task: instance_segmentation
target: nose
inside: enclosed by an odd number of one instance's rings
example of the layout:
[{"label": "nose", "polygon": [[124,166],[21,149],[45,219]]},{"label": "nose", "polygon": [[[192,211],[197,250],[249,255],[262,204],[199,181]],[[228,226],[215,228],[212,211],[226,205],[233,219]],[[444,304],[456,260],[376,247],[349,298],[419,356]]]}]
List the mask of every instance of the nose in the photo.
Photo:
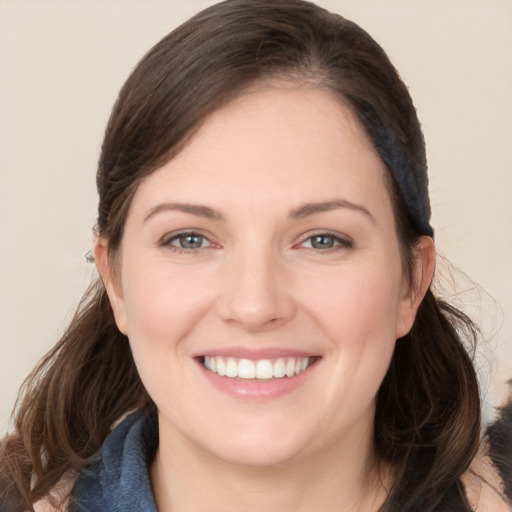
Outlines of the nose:
[{"label": "nose", "polygon": [[249,250],[237,256],[229,264],[223,279],[221,295],[218,308],[219,314],[224,321],[253,333],[271,330],[286,323],[295,315],[296,306],[292,293],[284,262],[277,258],[272,256],[271,251],[253,251]]}]

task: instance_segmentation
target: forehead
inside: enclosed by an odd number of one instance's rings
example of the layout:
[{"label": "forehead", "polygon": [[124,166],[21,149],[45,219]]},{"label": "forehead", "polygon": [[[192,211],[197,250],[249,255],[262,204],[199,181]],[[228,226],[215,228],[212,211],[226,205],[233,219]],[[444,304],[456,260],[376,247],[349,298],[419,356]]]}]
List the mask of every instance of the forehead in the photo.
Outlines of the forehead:
[{"label": "forehead", "polygon": [[271,87],[255,89],[240,96],[209,116],[180,153],[144,181],[133,200],[150,208],[152,203],[173,200],[199,201],[220,208],[241,205],[258,209],[280,204],[285,208],[292,208],[299,202],[322,201],[336,195],[354,201],[379,202],[388,199],[384,178],[385,168],[361,126],[352,112],[325,90],[293,86]]}]

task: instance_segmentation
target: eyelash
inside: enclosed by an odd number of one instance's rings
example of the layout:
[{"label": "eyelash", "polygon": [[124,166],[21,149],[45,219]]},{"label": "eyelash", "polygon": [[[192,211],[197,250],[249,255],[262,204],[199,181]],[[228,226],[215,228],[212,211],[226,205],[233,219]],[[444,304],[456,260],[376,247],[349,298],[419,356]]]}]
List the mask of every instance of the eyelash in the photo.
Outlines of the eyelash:
[{"label": "eyelash", "polygon": [[[169,248],[171,250],[179,254],[184,253],[189,254],[198,252],[206,248],[210,247],[215,246],[207,237],[195,231],[184,231],[164,238],[157,244],[161,247]],[[208,242],[209,245],[195,248],[187,248],[178,246],[173,244],[173,242],[187,237],[195,237],[200,238],[204,241]]]},{"label": "eyelash", "polygon": [[332,239],[333,247],[325,248],[306,247],[306,249],[317,253],[327,254],[333,252],[341,251],[353,248],[354,244],[352,240],[351,240],[346,237],[342,237],[338,234],[326,231],[310,234],[300,242],[299,246],[302,246],[303,244],[316,238],[328,238]]},{"label": "eyelash", "polygon": [[[163,239],[157,244],[161,247],[169,248],[171,250],[179,254],[184,253],[189,254],[196,253],[209,247],[216,247],[206,236],[194,231],[183,231]],[[312,247],[304,247],[308,250],[318,253],[322,253],[324,254],[349,249],[353,247],[353,241],[333,233],[321,231],[323,232],[314,233],[303,239],[298,245],[298,247],[303,246],[303,244],[316,238],[328,238],[332,239],[333,247],[324,248]],[[206,241],[209,245],[193,248],[187,248],[174,245],[173,242],[186,238],[187,237],[196,237],[202,239],[202,242]]]}]

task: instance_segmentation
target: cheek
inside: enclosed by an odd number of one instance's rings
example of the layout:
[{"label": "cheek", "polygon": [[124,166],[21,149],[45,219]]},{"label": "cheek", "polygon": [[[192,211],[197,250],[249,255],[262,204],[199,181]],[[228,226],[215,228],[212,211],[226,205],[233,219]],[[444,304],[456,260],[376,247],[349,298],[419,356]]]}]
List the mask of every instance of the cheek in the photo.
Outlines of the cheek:
[{"label": "cheek", "polygon": [[142,262],[138,265],[133,265],[126,271],[125,298],[128,331],[128,335],[133,346],[139,345],[150,346],[154,350],[160,347],[167,350],[173,346],[178,349],[180,345],[179,341],[188,334],[208,309],[212,299],[210,291],[213,287],[205,285],[205,276],[200,275],[196,272],[170,272],[166,265],[158,264],[149,265]]},{"label": "cheek", "polygon": [[308,296],[317,298],[309,301],[309,311],[323,328],[330,345],[327,349],[335,361],[333,371],[338,377],[332,380],[332,400],[340,399],[338,386],[338,382],[351,383],[343,390],[351,395],[349,399],[344,393],[341,401],[350,402],[354,408],[362,407],[372,401],[387,371],[396,343],[396,324],[400,294],[400,269],[395,273],[391,267],[386,270],[372,266],[352,266],[332,275],[328,282],[317,281],[315,285],[309,288]]},{"label": "cheek", "polygon": [[372,265],[347,265],[347,267],[324,275],[317,273],[316,279],[308,279],[301,291],[303,309],[307,311],[309,318],[314,320],[314,325],[322,330],[320,334],[325,341],[325,378],[322,382],[322,394],[314,400],[324,405],[324,409],[330,411],[328,435],[335,439],[341,429],[357,423],[360,427],[358,418],[368,418],[369,411],[373,411],[376,395],[388,369],[394,351],[397,308],[400,292],[398,284],[400,272],[395,274],[388,266],[387,272]]},{"label": "cheek", "polygon": [[211,306],[211,286],[204,286],[205,278],[190,272],[170,272],[167,265],[148,265],[143,264],[130,266],[126,273],[125,300],[129,340],[137,370],[146,389],[159,408],[167,411],[178,410],[183,411],[189,406],[183,400],[183,389],[194,389],[193,375],[190,371],[192,361],[190,355],[194,348],[189,342],[191,333]]},{"label": "cheek", "polygon": [[323,319],[322,323],[329,331],[329,338],[334,339],[343,338],[344,342],[349,345],[353,344],[361,348],[364,344],[389,339],[395,342],[396,323],[400,298],[401,282],[400,273],[391,269],[378,268],[368,265],[352,265],[321,279],[309,283],[308,288],[304,290],[303,295],[314,315]]}]

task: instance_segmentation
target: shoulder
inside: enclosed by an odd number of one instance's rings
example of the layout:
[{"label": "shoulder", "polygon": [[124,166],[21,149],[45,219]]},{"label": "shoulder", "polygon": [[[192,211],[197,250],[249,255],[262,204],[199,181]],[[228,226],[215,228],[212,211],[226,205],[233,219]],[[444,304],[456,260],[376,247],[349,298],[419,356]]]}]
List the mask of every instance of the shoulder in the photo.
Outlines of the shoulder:
[{"label": "shoulder", "polygon": [[505,485],[498,471],[489,456],[489,444],[485,442],[467,472],[463,476],[462,481],[464,485],[467,498],[470,505],[475,512],[512,512],[512,503],[507,498],[505,492]]},{"label": "shoulder", "polygon": [[57,507],[57,506],[51,504],[48,500],[44,499],[36,503],[33,508],[34,512],[62,512],[67,510],[67,506],[61,506]]},{"label": "shoulder", "polygon": [[505,405],[498,410],[499,414],[495,422],[487,428],[486,438],[489,448],[489,456],[493,464],[498,471],[504,483],[504,488],[505,494],[512,502],[512,396]]},{"label": "shoulder", "polygon": [[67,512],[69,505],[69,497],[75,482],[76,478],[74,475],[68,474],[61,478],[61,479],[52,491],[50,496],[44,498],[37,502],[33,506],[33,512]]},{"label": "shoulder", "polygon": [[[487,427],[485,437],[480,450],[471,465],[463,480],[468,498],[475,508],[476,512],[507,512],[512,511],[512,396],[510,396],[506,404],[498,409],[498,415],[494,423]],[[512,379],[508,384],[512,387]]]}]

